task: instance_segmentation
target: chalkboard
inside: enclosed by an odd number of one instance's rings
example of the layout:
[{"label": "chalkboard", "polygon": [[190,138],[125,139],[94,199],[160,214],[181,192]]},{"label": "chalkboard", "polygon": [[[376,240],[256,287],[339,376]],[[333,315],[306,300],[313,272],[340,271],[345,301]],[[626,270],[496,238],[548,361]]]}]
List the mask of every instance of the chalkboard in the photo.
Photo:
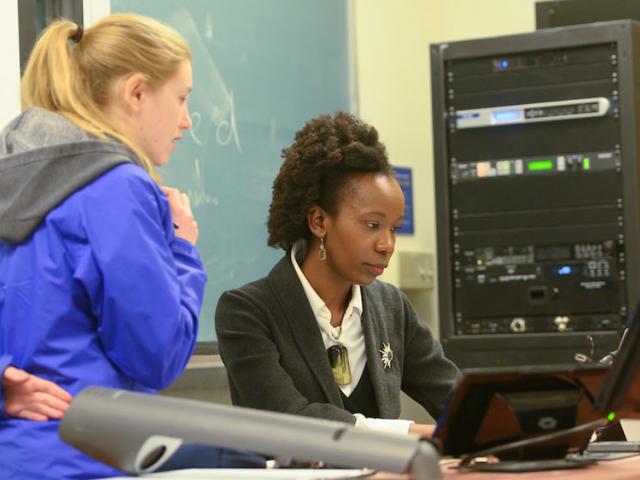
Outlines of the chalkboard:
[{"label": "chalkboard", "polygon": [[343,0],[193,0],[178,2],[171,0],[111,0],[111,12],[135,12],[154,17],[172,26],[184,36],[192,47],[194,87],[190,102],[193,130],[180,141],[168,165],[160,170],[164,183],[189,193],[200,230],[198,246],[208,274],[205,302],[200,318],[200,341],[215,341],[214,320],[215,305],[222,292],[264,276],[282,255],[282,251],[266,247],[266,224],[272,182],[281,164],[280,150],[292,143],[294,133],[309,119],[322,113],[351,110],[348,2]]}]

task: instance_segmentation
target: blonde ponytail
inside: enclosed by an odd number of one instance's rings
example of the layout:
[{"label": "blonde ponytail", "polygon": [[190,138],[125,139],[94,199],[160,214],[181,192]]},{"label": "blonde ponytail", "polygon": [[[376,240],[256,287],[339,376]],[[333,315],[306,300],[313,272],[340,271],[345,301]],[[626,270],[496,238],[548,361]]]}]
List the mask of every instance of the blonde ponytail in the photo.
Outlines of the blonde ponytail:
[{"label": "blonde ponytail", "polygon": [[57,21],[44,31],[42,36],[33,49],[22,80],[21,88],[23,109],[34,104],[53,111],[63,111],[62,105],[73,103],[73,93],[72,79],[77,78],[76,66],[72,60],[68,39],[77,29],[76,25],[68,21]]},{"label": "blonde ponytail", "polygon": [[135,152],[144,168],[159,182],[158,176],[147,155],[136,145],[115,128],[104,113],[110,100],[111,88],[116,80],[135,73],[142,73],[152,88],[158,87],[174,75],[183,61],[191,58],[191,53],[187,43],[175,30],[151,18],[133,14],[117,14],[106,17],[79,35],[78,25],[66,20],[55,21],[45,30],[33,49],[21,83],[22,109],[37,106],[64,115],[85,131],[101,139],[109,140],[118,139]]}]

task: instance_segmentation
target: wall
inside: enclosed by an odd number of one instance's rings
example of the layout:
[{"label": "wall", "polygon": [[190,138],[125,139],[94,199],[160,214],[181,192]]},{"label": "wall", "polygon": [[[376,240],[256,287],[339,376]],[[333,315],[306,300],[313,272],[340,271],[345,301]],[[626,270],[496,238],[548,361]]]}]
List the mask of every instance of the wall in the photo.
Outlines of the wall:
[{"label": "wall", "polygon": [[[441,42],[503,35],[526,32],[535,30],[535,0],[438,0],[444,5],[443,14],[441,18],[443,29]],[[429,4],[431,0],[423,1],[418,3]]]},{"label": "wall", "polygon": [[2,8],[0,16],[0,58],[2,62],[2,67],[0,71],[0,129],[19,113],[20,109],[19,83],[20,79],[19,52],[18,19],[18,0],[10,0],[2,3]]},{"label": "wall", "polygon": [[85,26],[89,26],[101,18],[110,14],[111,9],[110,0],[83,0],[83,22]]}]

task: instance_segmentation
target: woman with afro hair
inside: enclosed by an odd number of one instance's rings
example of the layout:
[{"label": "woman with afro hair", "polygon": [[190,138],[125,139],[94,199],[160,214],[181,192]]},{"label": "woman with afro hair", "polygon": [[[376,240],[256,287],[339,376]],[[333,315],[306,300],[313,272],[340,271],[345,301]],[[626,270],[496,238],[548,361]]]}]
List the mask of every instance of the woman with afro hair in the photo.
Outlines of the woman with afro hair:
[{"label": "woman with afro hair", "polygon": [[459,373],[455,365],[443,356],[442,348],[426,326],[421,323],[406,296],[398,288],[376,279],[388,265],[395,247],[395,232],[403,217],[404,197],[389,164],[386,151],[375,129],[347,113],[340,112],[333,115],[324,115],[310,121],[296,134],[294,143],[283,151],[284,162],[274,182],[268,224],[270,246],[281,248],[287,252],[266,277],[221,295],[216,312],[216,328],[220,353],[227,369],[233,404],[242,406],[342,421],[366,428],[430,434],[432,427],[400,419],[400,391],[404,392],[420,404],[435,418],[439,416]]}]

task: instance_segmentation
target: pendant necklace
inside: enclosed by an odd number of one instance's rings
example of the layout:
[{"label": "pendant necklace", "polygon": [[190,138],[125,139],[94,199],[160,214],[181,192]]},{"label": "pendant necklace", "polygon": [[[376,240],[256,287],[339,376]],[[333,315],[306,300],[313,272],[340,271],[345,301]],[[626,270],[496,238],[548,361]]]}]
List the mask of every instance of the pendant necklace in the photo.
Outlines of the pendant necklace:
[{"label": "pendant necklace", "polygon": [[332,339],[338,343],[330,346],[327,350],[328,357],[332,373],[335,380],[338,385],[347,385],[351,384],[352,380],[347,347],[339,341],[342,331],[342,324],[337,327],[330,326],[329,334]]}]

